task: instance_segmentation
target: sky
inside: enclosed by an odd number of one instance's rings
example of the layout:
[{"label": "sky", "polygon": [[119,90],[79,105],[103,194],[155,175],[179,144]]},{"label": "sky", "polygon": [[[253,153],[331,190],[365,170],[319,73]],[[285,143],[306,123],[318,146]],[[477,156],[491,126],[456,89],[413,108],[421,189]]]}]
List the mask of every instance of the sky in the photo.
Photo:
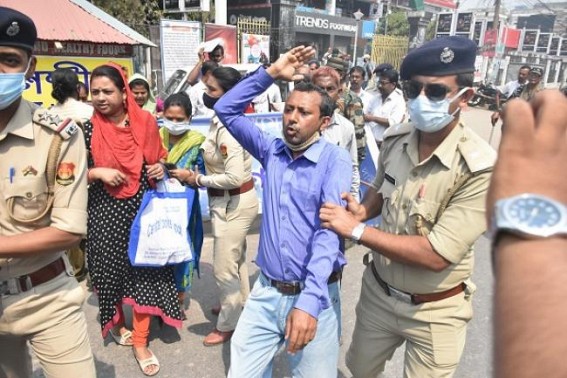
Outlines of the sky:
[{"label": "sky", "polygon": [[[558,2],[564,2],[567,0],[506,0],[502,0],[502,4],[507,8],[512,9],[516,6],[524,6],[528,8],[532,8],[536,4],[541,3],[548,4]],[[473,8],[488,7],[494,7],[494,0],[460,0],[459,10],[464,10]]]}]

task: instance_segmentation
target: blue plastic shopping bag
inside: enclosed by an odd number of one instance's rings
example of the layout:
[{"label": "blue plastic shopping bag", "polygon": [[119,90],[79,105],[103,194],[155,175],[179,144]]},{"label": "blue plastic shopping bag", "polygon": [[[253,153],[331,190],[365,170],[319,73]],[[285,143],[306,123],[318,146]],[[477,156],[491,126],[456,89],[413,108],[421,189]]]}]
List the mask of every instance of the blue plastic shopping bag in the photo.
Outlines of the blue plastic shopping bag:
[{"label": "blue plastic shopping bag", "polygon": [[193,259],[191,248],[191,238],[188,227],[195,191],[181,185],[171,185],[173,178],[165,181],[155,189],[148,189],[143,197],[141,205],[131,228],[128,252],[130,261],[133,266],[152,267],[157,267],[189,261]]}]

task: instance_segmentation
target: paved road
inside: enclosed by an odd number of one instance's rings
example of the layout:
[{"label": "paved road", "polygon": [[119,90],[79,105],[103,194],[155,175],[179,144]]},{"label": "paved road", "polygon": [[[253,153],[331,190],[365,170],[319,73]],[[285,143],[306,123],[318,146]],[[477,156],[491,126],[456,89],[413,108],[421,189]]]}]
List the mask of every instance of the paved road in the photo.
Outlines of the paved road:
[{"label": "paved road", "polygon": [[[215,347],[204,347],[201,340],[213,329],[215,317],[210,314],[211,307],[215,304],[217,293],[212,272],[212,238],[207,237],[203,249],[201,278],[195,280],[187,313],[188,319],[180,330],[167,327],[161,328],[156,320],[152,322],[150,338],[150,347],[161,361],[160,377],[220,378],[225,376],[229,366],[229,344]],[[491,346],[492,332],[491,321],[493,280],[490,263],[488,240],[484,236],[477,242],[475,271],[473,279],[477,286],[474,302],[475,315],[469,326],[467,343],[456,378],[479,378],[491,376]],[[109,339],[102,340],[97,319],[97,299],[90,291],[84,307],[89,325],[89,332],[97,366],[98,376],[102,378],[119,377],[139,377],[143,376],[135,361],[130,348],[118,346]],[[344,362],[344,357],[350,342],[355,320],[354,310],[360,291],[360,280],[363,270],[362,257],[367,250],[362,247],[356,247],[348,251],[342,289],[343,329],[343,341],[338,369],[338,377],[352,377]],[[490,135],[489,112],[482,110],[472,109],[464,114],[465,121],[487,140]],[[388,364],[384,377],[402,377],[403,349],[402,347]],[[257,277],[257,270],[252,262],[258,243],[258,229],[257,225],[248,237],[250,257],[251,282]],[[286,363],[284,354],[280,352],[276,360],[273,377],[277,378],[290,376]],[[499,127],[494,134],[492,143],[495,147],[500,139]],[[35,378],[43,376],[35,360]]]}]

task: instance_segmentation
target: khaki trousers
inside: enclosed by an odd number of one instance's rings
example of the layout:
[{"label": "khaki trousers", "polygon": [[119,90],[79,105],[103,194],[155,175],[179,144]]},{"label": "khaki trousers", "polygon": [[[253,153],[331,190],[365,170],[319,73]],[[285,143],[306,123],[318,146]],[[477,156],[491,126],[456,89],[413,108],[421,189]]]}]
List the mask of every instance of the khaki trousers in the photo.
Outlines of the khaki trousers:
[{"label": "khaki trousers", "polygon": [[376,280],[368,266],[364,271],[360,298],[356,308],[356,322],[352,342],[346,356],[346,363],[355,378],[375,378],[383,371],[386,361],[390,359],[397,348],[406,342],[406,349],[404,363],[404,377],[426,378],[433,377],[452,377],[457,367],[465,345],[467,323],[472,317],[472,295],[462,293],[443,300],[416,305],[405,303],[387,295]]},{"label": "khaki trousers", "polygon": [[49,378],[74,378],[78,376],[88,378],[95,377],[95,366],[88,335],[86,321],[82,308],[85,297],[84,292],[75,279],[64,272],[57,277],[26,292],[15,295],[5,295],[1,297],[3,313],[0,314],[0,377],[18,377],[27,378],[32,376],[32,366],[28,351],[27,342],[31,346],[43,369],[45,376]]},{"label": "khaki trousers", "polygon": [[209,197],[209,201],[214,242],[214,254],[213,269],[216,282],[220,292],[220,300],[221,310],[217,322],[217,329],[224,332],[234,330],[243,307],[250,291],[249,276],[246,261],[246,236],[258,212],[258,200],[254,189],[239,195],[229,196],[225,193],[225,197]]}]

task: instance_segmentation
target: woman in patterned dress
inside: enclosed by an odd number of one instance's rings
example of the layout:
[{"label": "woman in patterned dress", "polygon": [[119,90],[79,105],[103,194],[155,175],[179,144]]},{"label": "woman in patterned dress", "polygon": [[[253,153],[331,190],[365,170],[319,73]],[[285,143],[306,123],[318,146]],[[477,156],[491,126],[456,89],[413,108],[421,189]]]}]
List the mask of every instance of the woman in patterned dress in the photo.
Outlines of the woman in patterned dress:
[{"label": "woman in patterned dress", "polygon": [[[133,347],[134,355],[145,375],[155,375],[159,370],[159,362],[147,346],[151,316],[159,316],[167,324],[180,328],[182,324],[174,277],[173,267],[148,268],[134,267],[130,264],[127,251],[131,226],[140,206],[144,192],[158,180],[164,177],[163,162],[167,153],[162,145],[155,119],[137,105],[130,91],[124,74],[120,66],[111,63],[97,67],[92,73],[90,89],[95,112],[89,124],[85,125],[85,135],[89,156],[88,244],[87,249],[88,264],[93,286],[98,296],[100,317],[103,338],[110,332],[117,343]],[[122,307],[125,303],[133,307],[133,333],[126,329]]]}]

